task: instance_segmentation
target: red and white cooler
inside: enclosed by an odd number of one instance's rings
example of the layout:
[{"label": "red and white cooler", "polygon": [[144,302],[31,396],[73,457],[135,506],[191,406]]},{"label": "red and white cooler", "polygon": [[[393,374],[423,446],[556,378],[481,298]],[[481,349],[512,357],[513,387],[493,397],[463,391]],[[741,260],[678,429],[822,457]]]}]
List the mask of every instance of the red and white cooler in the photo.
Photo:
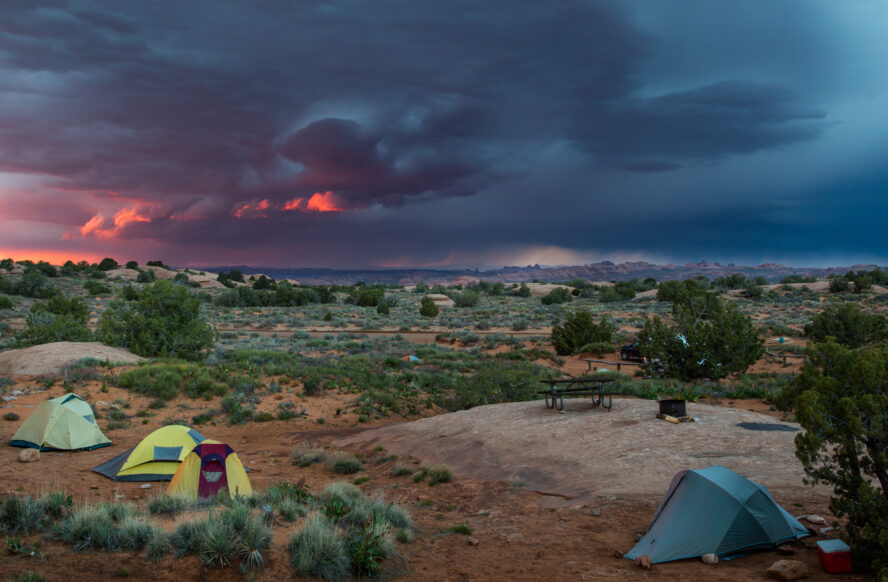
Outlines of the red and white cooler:
[{"label": "red and white cooler", "polygon": [[828,540],[822,540],[817,542],[817,549],[820,562],[823,568],[829,573],[840,573],[851,572],[853,569],[850,551],[850,547],[844,542],[838,539],[832,539]]}]

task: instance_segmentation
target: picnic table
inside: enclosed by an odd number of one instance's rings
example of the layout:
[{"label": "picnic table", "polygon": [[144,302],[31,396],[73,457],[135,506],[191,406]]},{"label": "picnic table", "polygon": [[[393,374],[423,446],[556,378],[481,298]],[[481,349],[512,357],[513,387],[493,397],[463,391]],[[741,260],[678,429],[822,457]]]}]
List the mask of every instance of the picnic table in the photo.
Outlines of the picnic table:
[{"label": "picnic table", "polygon": [[537,394],[544,394],[547,408],[563,410],[563,401],[565,396],[592,396],[593,406],[600,406],[610,411],[612,407],[612,396],[614,392],[605,391],[605,386],[608,382],[612,382],[615,378],[586,376],[585,377],[565,378],[540,381],[549,385],[549,389],[538,391]]}]

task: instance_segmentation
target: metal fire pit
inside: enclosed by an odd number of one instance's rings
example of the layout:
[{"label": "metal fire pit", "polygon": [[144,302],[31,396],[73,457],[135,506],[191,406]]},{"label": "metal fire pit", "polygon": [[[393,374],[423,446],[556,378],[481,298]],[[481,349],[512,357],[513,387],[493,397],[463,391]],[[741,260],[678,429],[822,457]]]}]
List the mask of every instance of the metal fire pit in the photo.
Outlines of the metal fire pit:
[{"label": "metal fire pit", "polygon": [[659,401],[659,413],[662,415],[668,415],[677,418],[686,417],[686,401],[681,399],[667,399]]}]

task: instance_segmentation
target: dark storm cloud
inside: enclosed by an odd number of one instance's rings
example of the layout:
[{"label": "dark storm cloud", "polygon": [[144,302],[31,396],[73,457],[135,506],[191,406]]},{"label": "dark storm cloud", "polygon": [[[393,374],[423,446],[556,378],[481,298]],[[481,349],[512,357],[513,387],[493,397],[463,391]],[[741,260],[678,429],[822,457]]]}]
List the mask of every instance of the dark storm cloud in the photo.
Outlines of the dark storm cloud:
[{"label": "dark storm cloud", "polygon": [[718,160],[730,155],[749,153],[815,139],[826,129],[826,112],[807,103],[798,94],[784,86],[744,81],[718,83],[647,99],[630,99],[589,110],[579,128],[577,139],[585,146],[606,157],[662,157],[657,161],[643,159],[625,165],[627,170],[644,172],[674,170],[681,161],[694,162]]},{"label": "dark storm cloud", "polygon": [[[645,91],[644,64],[656,54],[664,32],[644,29],[629,4],[607,1],[373,2],[239,3],[121,4],[99,1],[11,2],[0,4],[0,171],[42,177],[45,195],[34,208],[8,211],[14,217],[32,219],[42,207],[57,222],[67,216],[72,232],[93,216],[101,216],[108,230],[117,211],[134,209],[152,221],[128,222],[114,231],[115,237],[232,248],[246,243],[279,248],[334,237],[345,246],[358,237],[378,237],[361,252],[404,247],[387,239],[417,237],[416,256],[452,241],[454,232],[478,245],[487,234],[496,244],[510,244],[529,232],[534,243],[581,245],[552,226],[580,221],[577,200],[596,197],[596,176],[672,175],[758,152],[773,151],[822,139],[831,123],[826,105],[787,82],[719,72],[658,92]],[[476,235],[460,221],[407,212],[411,205],[431,205],[458,197],[467,213],[491,213],[491,227]],[[289,202],[332,190],[347,210],[385,209],[362,221],[346,213],[283,211]],[[507,203],[483,198],[523,179],[538,185],[558,168],[562,155],[594,169],[563,177],[552,189],[515,187]],[[533,197],[549,199],[544,215],[528,213]],[[51,196],[63,198],[71,213],[51,210]],[[695,18],[695,12],[676,10],[675,18]],[[243,206],[254,210],[237,219],[234,212]],[[807,40],[786,34],[786,41],[797,45]]]}]

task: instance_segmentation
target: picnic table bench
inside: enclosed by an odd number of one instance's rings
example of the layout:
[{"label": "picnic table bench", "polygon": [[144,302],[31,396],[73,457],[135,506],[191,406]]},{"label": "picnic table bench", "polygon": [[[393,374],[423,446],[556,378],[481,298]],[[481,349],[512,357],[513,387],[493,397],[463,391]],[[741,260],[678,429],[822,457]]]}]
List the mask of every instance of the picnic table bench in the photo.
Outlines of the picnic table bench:
[{"label": "picnic table bench", "polygon": [[614,392],[605,391],[605,384],[614,381],[614,378],[599,378],[587,376],[572,378],[564,378],[540,381],[549,385],[549,389],[536,392],[540,394],[544,394],[547,408],[563,410],[563,401],[565,396],[580,396],[585,395],[592,396],[593,406],[600,406],[610,411],[612,407],[612,396]]},{"label": "picnic table bench", "polygon": [[607,365],[613,365],[617,367],[617,372],[621,372],[621,366],[640,366],[643,364],[638,362],[624,361],[609,361],[585,358],[580,358],[581,361],[585,361],[588,366],[588,370],[591,371],[592,369],[592,364],[595,363]]}]

